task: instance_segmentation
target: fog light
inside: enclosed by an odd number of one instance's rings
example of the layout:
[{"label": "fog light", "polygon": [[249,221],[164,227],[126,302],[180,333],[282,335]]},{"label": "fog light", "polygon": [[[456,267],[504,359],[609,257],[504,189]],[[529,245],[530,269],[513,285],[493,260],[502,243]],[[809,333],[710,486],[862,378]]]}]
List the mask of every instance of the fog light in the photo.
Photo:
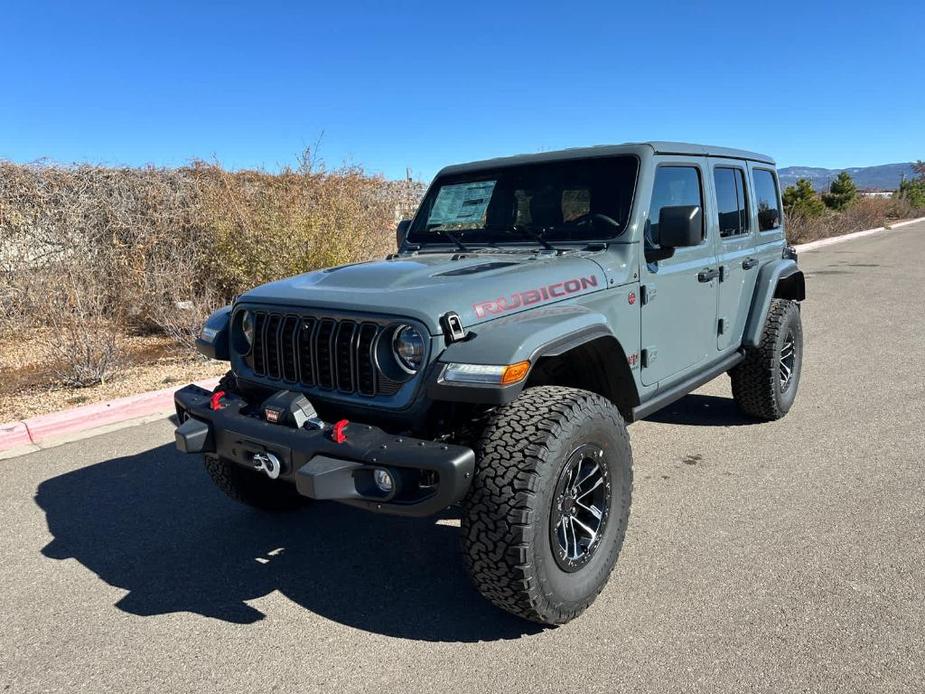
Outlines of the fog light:
[{"label": "fog light", "polygon": [[374,469],[374,481],[379,490],[385,493],[391,493],[394,488],[394,481],[391,474],[385,469]]}]

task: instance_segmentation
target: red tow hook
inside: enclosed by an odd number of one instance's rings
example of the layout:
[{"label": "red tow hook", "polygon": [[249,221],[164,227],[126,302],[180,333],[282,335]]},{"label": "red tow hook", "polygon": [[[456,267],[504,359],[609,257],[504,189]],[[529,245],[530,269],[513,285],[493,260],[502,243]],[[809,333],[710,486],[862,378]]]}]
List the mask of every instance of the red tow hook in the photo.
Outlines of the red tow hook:
[{"label": "red tow hook", "polygon": [[221,408],[223,405],[221,401],[225,395],[225,391],[220,390],[213,393],[210,400],[210,406],[211,410],[215,411]]},{"label": "red tow hook", "polygon": [[349,424],[348,419],[342,419],[334,424],[331,431],[331,437],[333,441],[338,444],[341,444],[347,441],[347,437],[344,431]]}]

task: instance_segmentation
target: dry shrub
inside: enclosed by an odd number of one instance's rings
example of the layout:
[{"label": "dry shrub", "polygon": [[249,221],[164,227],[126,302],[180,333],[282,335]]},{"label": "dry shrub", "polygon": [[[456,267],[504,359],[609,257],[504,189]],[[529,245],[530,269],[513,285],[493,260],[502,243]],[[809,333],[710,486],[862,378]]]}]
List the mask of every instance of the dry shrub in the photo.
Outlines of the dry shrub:
[{"label": "dry shrub", "polygon": [[88,384],[107,377],[114,365],[115,332],[162,332],[189,346],[207,314],[239,293],[264,282],[323,267],[381,257],[393,249],[396,219],[411,212],[424,191],[420,183],[387,181],[352,167],[328,171],[318,168],[306,153],[304,169],[273,174],[251,171],[228,172],[216,164],[201,162],[179,169],[0,163],[0,331],[27,335],[32,327],[52,327],[66,336],[54,350],[69,366],[60,378],[72,384]]},{"label": "dry shrub", "polygon": [[182,171],[148,168],[140,169],[85,166],[69,167],[0,163],[0,233],[3,239],[2,255],[10,284],[1,295],[11,295],[8,319],[29,325],[40,315],[44,300],[43,287],[55,284],[59,275],[87,275],[80,287],[99,284],[101,310],[111,319],[126,325],[148,325],[151,299],[144,290],[149,269],[168,245],[191,238],[198,210],[198,190]]},{"label": "dry shrub", "polygon": [[89,273],[63,269],[58,273],[56,284],[46,289],[44,321],[51,331],[41,331],[39,345],[50,358],[49,368],[61,383],[75,387],[85,387],[105,382],[117,367],[118,350],[117,345],[118,328],[108,316],[110,300],[106,287],[97,281],[94,275]]},{"label": "dry shrub", "polygon": [[843,210],[835,212],[830,210],[819,216],[809,217],[791,213],[787,217],[787,236],[790,243],[804,243],[820,239],[888,225],[895,220],[925,215],[925,210],[914,208],[903,198],[885,198],[861,197]]},{"label": "dry shrub", "polygon": [[403,212],[400,188],[382,178],[366,176],[360,169],[346,168],[330,173],[285,171],[276,175],[251,171],[230,173],[218,167],[200,164],[195,170],[200,182],[203,208],[213,240],[211,270],[212,277],[226,294],[233,294],[262,283],[316,269],[382,257],[394,249],[394,225]]}]

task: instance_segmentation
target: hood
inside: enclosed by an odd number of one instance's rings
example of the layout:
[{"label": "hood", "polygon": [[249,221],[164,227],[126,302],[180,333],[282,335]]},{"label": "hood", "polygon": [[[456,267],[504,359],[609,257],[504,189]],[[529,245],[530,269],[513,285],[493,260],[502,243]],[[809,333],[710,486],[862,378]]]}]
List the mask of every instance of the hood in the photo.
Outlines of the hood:
[{"label": "hood", "polygon": [[603,289],[606,285],[605,276],[600,266],[585,253],[559,255],[540,253],[421,254],[343,266],[311,272],[260,286],[239,297],[239,301],[403,316],[420,320],[435,335],[441,332],[439,318],[448,311],[456,311],[466,327],[491,319]]}]

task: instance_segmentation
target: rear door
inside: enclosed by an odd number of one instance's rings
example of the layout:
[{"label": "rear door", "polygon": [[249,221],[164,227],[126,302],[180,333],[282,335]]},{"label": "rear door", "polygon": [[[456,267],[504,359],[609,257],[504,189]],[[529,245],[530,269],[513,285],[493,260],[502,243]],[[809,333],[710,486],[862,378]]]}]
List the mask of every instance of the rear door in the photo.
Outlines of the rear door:
[{"label": "rear door", "polygon": [[749,178],[746,163],[742,161],[717,159],[711,161],[711,173],[714,202],[712,221],[717,231],[718,245],[718,266],[720,270],[716,331],[718,350],[723,351],[732,346],[739,346],[758,271],[759,261],[754,251],[756,232],[751,211],[752,195],[748,184]]},{"label": "rear door", "polygon": [[676,249],[672,258],[643,263],[641,274],[643,305],[641,310],[642,360],[641,380],[644,385],[650,385],[666,380],[677,380],[715,355],[715,322],[718,281],[711,276],[716,267],[715,247],[708,222],[709,206],[705,206],[706,177],[709,173],[705,159],[697,158],[664,157],[658,160],[645,232],[645,244],[648,249],[659,249],[658,219],[662,206],[699,205],[703,210],[703,241],[697,246]]}]

